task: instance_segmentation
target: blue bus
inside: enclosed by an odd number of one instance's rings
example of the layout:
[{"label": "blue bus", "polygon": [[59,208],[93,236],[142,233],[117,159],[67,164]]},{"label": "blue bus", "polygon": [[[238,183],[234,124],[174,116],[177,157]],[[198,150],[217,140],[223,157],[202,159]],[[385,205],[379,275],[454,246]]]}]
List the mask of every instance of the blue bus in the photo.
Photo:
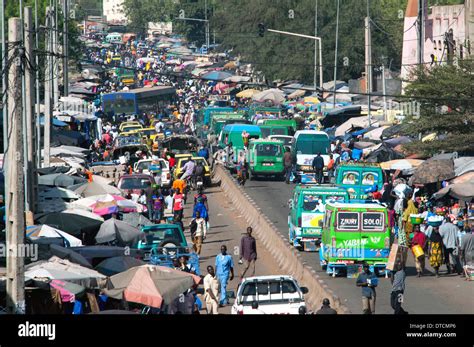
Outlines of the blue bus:
[{"label": "blue bus", "polygon": [[154,87],[147,87],[106,94],[102,95],[102,106],[104,113],[111,115],[116,114],[124,114],[128,115],[155,112],[159,109],[168,106],[176,98],[176,92],[175,88],[168,86],[156,86]]}]

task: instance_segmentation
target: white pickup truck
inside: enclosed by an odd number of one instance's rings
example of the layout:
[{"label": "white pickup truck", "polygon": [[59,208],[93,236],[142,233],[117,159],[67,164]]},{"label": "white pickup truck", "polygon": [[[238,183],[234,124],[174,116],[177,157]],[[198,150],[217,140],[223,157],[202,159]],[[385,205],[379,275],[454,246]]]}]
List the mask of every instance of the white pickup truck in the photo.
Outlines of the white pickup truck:
[{"label": "white pickup truck", "polygon": [[165,160],[161,158],[156,159],[145,159],[141,160],[134,164],[134,172],[152,175],[152,170],[150,170],[150,167],[157,166],[159,165],[161,168],[161,186],[168,188],[171,186],[171,175],[169,167],[169,163]]}]

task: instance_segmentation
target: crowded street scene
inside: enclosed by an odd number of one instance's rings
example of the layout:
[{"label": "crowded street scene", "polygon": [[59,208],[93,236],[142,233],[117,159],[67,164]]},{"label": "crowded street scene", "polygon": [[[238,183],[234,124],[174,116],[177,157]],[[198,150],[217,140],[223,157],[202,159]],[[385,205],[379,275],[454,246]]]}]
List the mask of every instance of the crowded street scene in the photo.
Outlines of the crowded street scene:
[{"label": "crowded street scene", "polygon": [[[104,0],[97,13],[87,14],[85,1],[39,0],[4,6],[2,0],[2,115],[0,273],[0,314],[107,315],[256,315],[279,314],[310,315],[431,315],[474,314],[474,52],[464,44],[474,37],[474,1],[396,1],[401,17],[387,15],[377,4],[364,1],[358,26],[357,60],[341,46],[350,45],[352,1],[323,1],[316,13],[316,34],[314,16],[314,1],[302,1],[293,8],[275,4],[275,19],[268,16],[260,3],[248,20],[236,1],[197,1],[188,8],[180,2],[150,2],[138,9],[128,0]],[[174,11],[169,20],[154,23],[147,11]],[[289,12],[299,24],[284,24]],[[388,39],[394,48],[380,49]],[[242,31],[234,22],[242,18]],[[420,29],[426,40],[417,40]],[[110,3],[123,7],[118,13]]]}]

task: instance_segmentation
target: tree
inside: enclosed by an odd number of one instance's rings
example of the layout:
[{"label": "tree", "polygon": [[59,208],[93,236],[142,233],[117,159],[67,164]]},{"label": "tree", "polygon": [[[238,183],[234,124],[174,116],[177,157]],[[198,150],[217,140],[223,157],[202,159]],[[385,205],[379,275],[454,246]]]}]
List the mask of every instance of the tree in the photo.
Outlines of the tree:
[{"label": "tree", "polygon": [[171,0],[125,0],[123,4],[124,13],[127,17],[129,22],[129,30],[135,32],[142,34],[146,33],[147,27],[149,22],[163,22],[170,21],[176,5],[175,1]]},{"label": "tree", "polygon": [[473,143],[474,133],[474,85],[474,60],[461,60],[457,65],[442,65],[431,68],[419,68],[413,71],[412,82],[406,87],[406,95],[413,98],[420,106],[420,114],[410,116],[404,123],[405,132],[416,137],[423,136],[433,133],[437,133],[437,139],[430,142],[415,141],[405,147],[411,152],[422,153],[429,155],[443,151],[450,152],[455,151],[466,154],[474,154],[474,147]]}]

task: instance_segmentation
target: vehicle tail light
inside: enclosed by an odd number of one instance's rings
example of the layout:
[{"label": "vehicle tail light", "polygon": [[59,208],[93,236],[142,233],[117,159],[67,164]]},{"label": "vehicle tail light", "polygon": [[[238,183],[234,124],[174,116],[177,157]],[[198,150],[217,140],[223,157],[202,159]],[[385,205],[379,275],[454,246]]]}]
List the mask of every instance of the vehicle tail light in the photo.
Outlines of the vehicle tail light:
[{"label": "vehicle tail light", "polygon": [[244,314],[244,311],[243,310],[239,310],[238,309],[237,314],[242,315]]}]

